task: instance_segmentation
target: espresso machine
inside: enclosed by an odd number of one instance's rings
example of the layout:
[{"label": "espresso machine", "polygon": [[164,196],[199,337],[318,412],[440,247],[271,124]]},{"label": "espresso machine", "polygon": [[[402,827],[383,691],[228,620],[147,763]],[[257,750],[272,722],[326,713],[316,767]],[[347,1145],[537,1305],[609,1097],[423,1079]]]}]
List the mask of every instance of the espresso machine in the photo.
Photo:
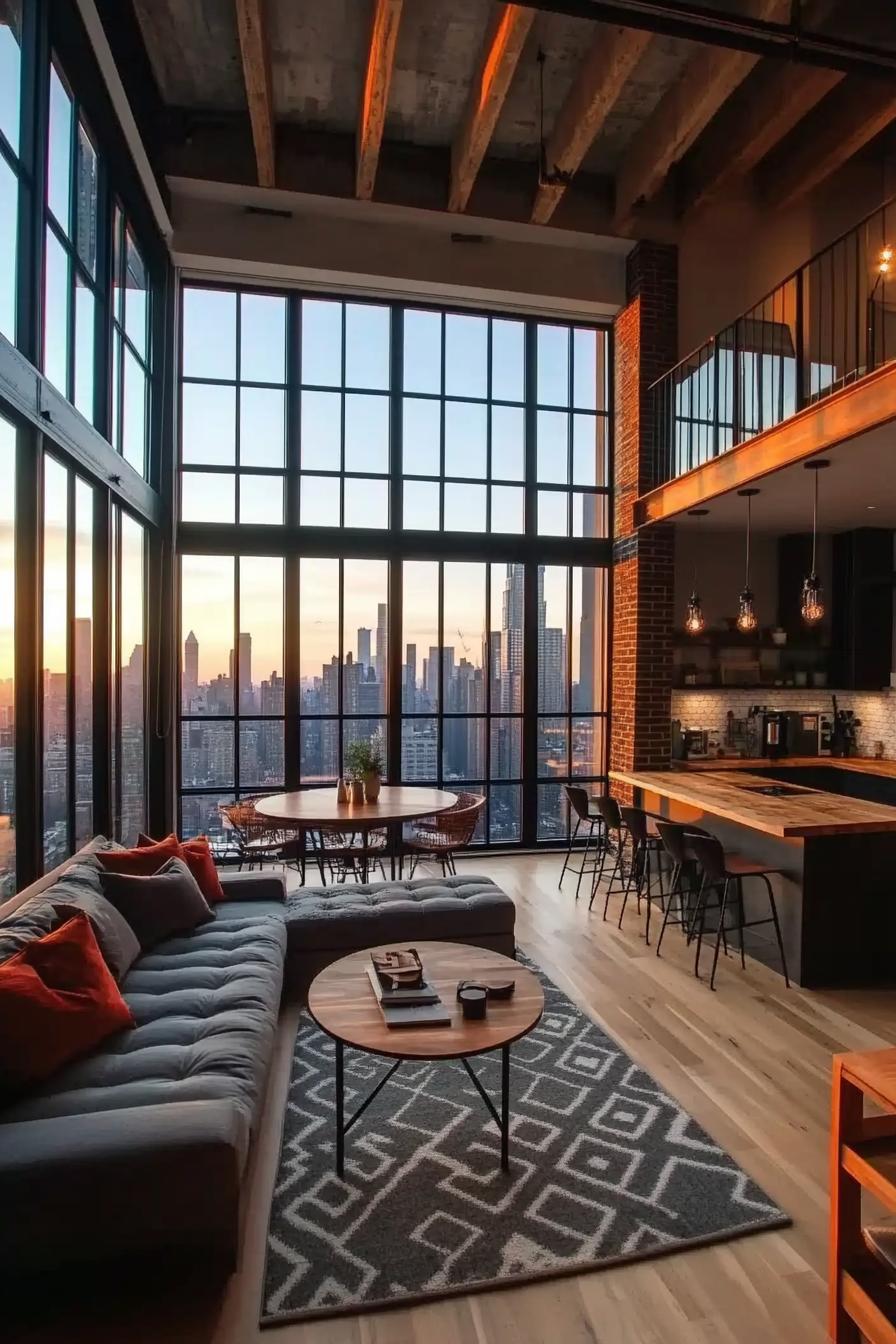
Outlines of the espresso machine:
[{"label": "espresso machine", "polygon": [[816,712],[771,709],[756,706],[756,713],[759,720],[759,748],[761,756],[771,759],[778,759],[785,756],[802,757],[819,755],[821,734],[820,715]]}]

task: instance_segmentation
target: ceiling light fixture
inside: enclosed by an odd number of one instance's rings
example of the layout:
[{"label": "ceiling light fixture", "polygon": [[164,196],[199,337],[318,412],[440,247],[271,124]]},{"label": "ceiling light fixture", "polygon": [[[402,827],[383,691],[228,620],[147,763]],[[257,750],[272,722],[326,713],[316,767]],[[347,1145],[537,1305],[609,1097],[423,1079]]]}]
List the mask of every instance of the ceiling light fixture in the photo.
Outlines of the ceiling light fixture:
[{"label": "ceiling light fixture", "polygon": [[825,613],[822,587],[819,580],[816,567],[819,484],[819,472],[831,465],[827,459],[819,459],[805,463],[805,469],[814,472],[814,489],[811,569],[803,584],[801,603],[801,617],[808,626],[816,625],[823,617]]},{"label": "ceiling light fixture", "polygon": [[[695,557],[693,587],[687,605],[684,626],[686,633],[693,636],[699,635],[705,628],[705,618],[700,597],[697,590],[697,562]],[[709,513],[709,509],[695,509],[687,511],[690,517],[703,517]]]},{"label": "ceiling light fixture", "polygon": [[760,493],[759,488],[749,488],[738,491],[738,495],[746,499],[747,507],[745,578],[745,584],[739,596],[738,612],[736,623],[738,630],[744,633],[753,633],[758,628],[758,618],[755,607],[754,595],[749,585],[751,530],[751,499]]}]

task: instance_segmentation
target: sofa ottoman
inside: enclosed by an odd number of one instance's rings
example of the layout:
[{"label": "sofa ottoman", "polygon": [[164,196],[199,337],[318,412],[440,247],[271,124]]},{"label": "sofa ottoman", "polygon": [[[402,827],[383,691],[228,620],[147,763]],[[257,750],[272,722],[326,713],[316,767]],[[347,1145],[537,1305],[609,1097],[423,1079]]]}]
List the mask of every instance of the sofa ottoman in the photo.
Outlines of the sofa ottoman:
[{"label": "sofa ottoman", "polygon": [[322,887],[306,887],[289,891],[286,900],[287,955],[285,975],[289,989],[304,994],[315,975],[332,962],[356,950],[389,943],[443,940],[483,947],[513,957],[515,953],[515,906],[509,896],[488,877],[467,875]]}]

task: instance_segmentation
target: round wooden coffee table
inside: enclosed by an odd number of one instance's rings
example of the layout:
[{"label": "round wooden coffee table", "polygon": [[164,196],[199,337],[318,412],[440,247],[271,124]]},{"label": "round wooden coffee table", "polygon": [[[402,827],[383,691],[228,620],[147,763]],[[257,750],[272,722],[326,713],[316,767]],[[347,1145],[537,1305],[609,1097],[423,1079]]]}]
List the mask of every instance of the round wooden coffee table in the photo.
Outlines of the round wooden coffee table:
[{"label": "round wooden coffee table", "polygon": [[[355,952],[333,963],[318,974],[309,988],[308,1009],[316,1024],[335,1041],[337,1173],[343,1176],[345,1135],[405,1060],[460,1060],[483,1099],[501,1134],[501,1167],[506,1170],[509,1164],[509,1078],[511,1045],[536,1027],[544,1011],[544,995],[536,975],[509,957],[477,947],[447,942],[416,942],[426,977],[452,1015],[451,1025],[391,1028],[386,1025],[367,973],[372,953],[409,944],[390,944]],[[347,1122],[344,1116],[344,1046],[394,1059],[395,1063]],[[502,981],[515,980],[515,992],[509,1000],[488,1000],[486,1018],[479,1021],[465,1019],[455,996],[459,980]],[[500,1115],[468,1061],[470,1057],[500,1049],[503,1056]]]}]

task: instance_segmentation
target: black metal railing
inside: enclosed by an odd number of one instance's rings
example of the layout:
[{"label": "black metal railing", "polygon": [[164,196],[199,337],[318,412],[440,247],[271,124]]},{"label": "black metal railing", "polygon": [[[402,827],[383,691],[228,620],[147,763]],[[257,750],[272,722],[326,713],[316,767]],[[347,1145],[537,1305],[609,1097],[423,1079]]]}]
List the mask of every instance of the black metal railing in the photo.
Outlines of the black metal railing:
[{"label": "black metal railing", "polygon": [[657,482],[672,479],[758,435],[896,357],[896,201],[892,199],[793,273],[752,308],[689,355],[652,386],[655,415]]}]

